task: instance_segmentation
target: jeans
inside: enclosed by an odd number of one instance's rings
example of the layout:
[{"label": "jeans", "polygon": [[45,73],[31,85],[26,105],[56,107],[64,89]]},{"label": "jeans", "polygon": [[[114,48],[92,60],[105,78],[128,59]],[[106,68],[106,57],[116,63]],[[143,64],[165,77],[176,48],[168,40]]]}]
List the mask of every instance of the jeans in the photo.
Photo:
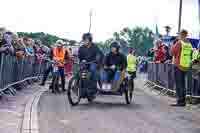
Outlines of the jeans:
[{"label": "jeans", "polygon": [[[58,72],[59,73],[52,73],[55,74],[59,74],[57,75],[61,77],[62,90],[65,90],[65,78],[64,67],[59,67]],[[53,78],[53,80],[54,80],[54,79]],[[53,84],[53,81],[52,82]]]},{"label": "jeans", "polygon": [[91,73],[91,79],[95,81],[97,81],[98,77],[97,76],[97,65],[94,63],[90,65],[89,68],[89,69]]},{"label": "jeans", "polygon": [[116,70],[108,69],[104,69],[106,70],[102,70],[101,73],[101,81],[104,81],[110,83],[114,80],[119,80],[120,76],[120,72],[119,74]]},{"label": "jeans", "polygon": [[104,70],[106,71],[107,75],[107,82],[110,83],[113,81],[115,74],[116,71],[109,69]]},{"label": "jeans", "polygon": [[180,104],[185,103],[186,89],[185,81],[187,72],[183,71],[176,67],[175,68],[175,77],[176,87],[176,91],[177,103]]}]

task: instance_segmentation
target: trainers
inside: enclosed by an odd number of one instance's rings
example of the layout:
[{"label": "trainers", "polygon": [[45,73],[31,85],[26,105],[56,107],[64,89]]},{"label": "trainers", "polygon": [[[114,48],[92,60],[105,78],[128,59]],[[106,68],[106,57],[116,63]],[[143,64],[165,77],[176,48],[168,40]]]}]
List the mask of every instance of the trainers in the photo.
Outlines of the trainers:
[{"label": "trainers", "polygon": [[187,104],[183,103],[175,103],[170,105],[173,107],[183,107]]}]

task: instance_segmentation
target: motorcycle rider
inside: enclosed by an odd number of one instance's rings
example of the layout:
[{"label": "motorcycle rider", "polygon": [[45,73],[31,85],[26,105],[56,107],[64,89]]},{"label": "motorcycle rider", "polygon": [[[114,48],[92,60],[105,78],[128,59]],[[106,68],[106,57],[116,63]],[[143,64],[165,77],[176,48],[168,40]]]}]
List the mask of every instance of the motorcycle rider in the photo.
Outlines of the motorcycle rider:
[{"label": "motorcycle rider", "polygon": [[[59,74],[61,76],[62,90],[63,92],[66,91],[65,88],[65,81],[64,66],[64,61],[67,60],[68,60],[69,56],[68,51],[63,48],[64,42],[61,40],[57,40],[55,45],[56,46],[51,49],[50,58],[51,59],[59,61],[60,63],[58,64]],[[47,72],[44,76],[43,82],[42,84],[43,86],[45,82],[45,78],[46,79],[48,75],[47,73],[48,73],[54,69],[51,67],[45,72]],[[51,90],[53,91],[54,94],[55,92],[55,90]],[[52,83],[54,82],[53,80]]]},{"label": "motorcycle rider", "polygon": [[83,44],[84,45],[80,46],[78,53],[78,57],[80,61],[85,60],[88,62],[94,61],[98,59],[98,61],[102,61],[103,57],[103,53],[102,52],[96,45],[96,44],[93,43],[93,38],[91,33],[85,33],[84,35],[83,33],[82,40]]},{"label": "motorcycle rider", "polygon": [[[115,41],[111,43],[111,49],[110,53],[107,54],[104,61],[104,68],[107,75],[107,84],[103,84],[103,89],[110,89],[111,87],[111,83],[114,78],[115,75],[117,71],[117,68],[118,66],[121,72],[120,77],[121,79],[123,75],[121,75],[125,73],[126,66],[127,68],[127,63],[125,55],[120,52],[119,53],[120,47],[119,42]],[[118,89],[119,86],[116,86],[117,88],[114,87],[113,89]]]},{"label": "motorcycle rider", "polygon": [[[83,33],[82,39],[83,45],[81,46],[80,47],[78,51],[78,57],[80,62],[82,62],[84,60],[87,62],[91,62],[95,61],[97,63],[93,63],[89,66],[91,73],[91,78],[93,81],[97,81],[98,80],[97,71],[97,66],[98,66],[102,63],[103,57],[104,56],[102,52],[97,46],[94,42],[93,44],[93,38],[91,33],[85,33],[84,35]],[[91,85],[91,88],[93,88],[95,87]],[[95,84],[96,86],[96,82],[94,82]]]}]

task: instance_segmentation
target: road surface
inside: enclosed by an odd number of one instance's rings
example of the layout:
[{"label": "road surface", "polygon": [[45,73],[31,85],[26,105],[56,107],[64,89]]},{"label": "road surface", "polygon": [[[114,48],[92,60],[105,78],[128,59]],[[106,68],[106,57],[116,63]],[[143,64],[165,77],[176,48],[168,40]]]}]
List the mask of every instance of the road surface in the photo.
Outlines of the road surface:
[{"label": "road surface", "polygon": [[164,97],[159,97],[154,94],[147,92],[141,88],[135,90],[135,102],[130,105],[126,105],[124,97],[106,96],[97,98],[94,103],[88,105],[87,101],[82,101],[80,105],[75,107],[71,107],[68,102],[66,94],[54,95],[47,92],[41,97],[39,105],[39,119],[40,133],[200,133],[200,114],[197,110],[193,111],[188,111],[183,107],[169,107],[169,101]]}]

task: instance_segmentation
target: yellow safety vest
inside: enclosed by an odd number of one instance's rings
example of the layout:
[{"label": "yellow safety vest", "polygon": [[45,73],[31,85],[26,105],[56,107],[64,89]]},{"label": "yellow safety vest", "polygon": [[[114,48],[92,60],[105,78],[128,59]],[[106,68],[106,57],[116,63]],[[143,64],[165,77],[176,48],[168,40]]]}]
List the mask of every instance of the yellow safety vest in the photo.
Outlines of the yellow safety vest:
[{"label": "yellow safety vest", "polygon": [[191,63],[191,57],[192,49],[192,45],[188,42],[181,41],[181,51],[180,62],[180,66],[184,67],[185,68],[189,68]]},{"label": "yellow safety vest", "polygon": [[135,56],[131,54],[130,53],[127,57],[127,71],[130,72],[135,72],[136,70],[137,63],[137,59],[136,56]]}]

